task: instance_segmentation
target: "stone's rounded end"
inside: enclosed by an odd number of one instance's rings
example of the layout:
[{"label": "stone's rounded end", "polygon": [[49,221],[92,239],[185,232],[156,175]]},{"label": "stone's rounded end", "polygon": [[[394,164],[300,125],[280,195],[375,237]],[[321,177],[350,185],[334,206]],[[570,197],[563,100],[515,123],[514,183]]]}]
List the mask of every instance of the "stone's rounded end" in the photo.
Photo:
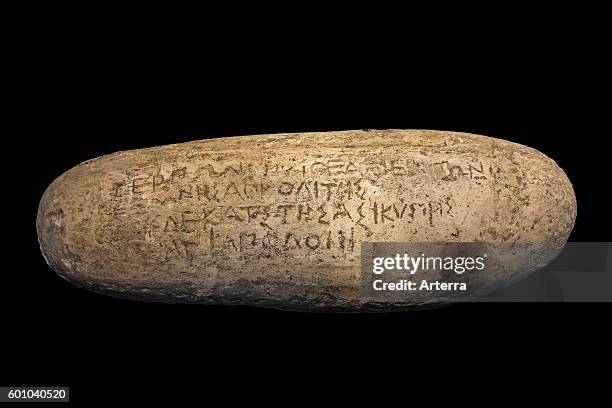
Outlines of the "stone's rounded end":
[{"label": "stone's rounded end", "polygon": [[62,174],[53,181],[45,191],[39,203],[36,221],[36,226],[39,245],[42,253],[49,266],[62,277],[77,285],[87,282],[90,273],[92,269],[90,254],[96,250],[92,237],[97,209],[96,204],[100,199],[98,194],[100,187],[96,177],[98,173],[88,164],[92,161],[87,161],[76,166]]},{"label": "stone's rounded end", "polygon": [[70,216],[70,208],[66,208],[65,197],[71,187],[63,181],[71,169],[54,180],[45,191],[39,203],[36,221],[36,227],[40,249],[48,265],[57,273],[64,278],[71,279],[74,274],[74,261],[78,260],[78,255],[70,253],[64,244],[67,232],[66,218]]},{"label": "stone's rounded end", "polygon": [[577,201],[573,185],[564,171],[555,161],[537,150],[541,162],[530,171],[538,174],[533,183],[537,193],[533,193],[537,205],[533,207],[540,210],[533,218],[535,230],[539,229],[544,239],[564,244],[569,238],[574,227],[577,215]]}]

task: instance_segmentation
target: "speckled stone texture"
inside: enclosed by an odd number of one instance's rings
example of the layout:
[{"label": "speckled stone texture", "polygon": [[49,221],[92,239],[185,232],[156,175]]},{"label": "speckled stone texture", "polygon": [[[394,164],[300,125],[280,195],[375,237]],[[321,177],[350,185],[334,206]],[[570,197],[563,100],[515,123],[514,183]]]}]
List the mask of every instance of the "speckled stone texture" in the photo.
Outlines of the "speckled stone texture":
[{"label": "speckled stone texture", "polygon": [[[52,269],[79,287],[115,296],[152,301],[250,305],[314,311],[366,311],[373,308],[360,300],[360,247],[362,241],[429,242],[497,242],[542,243],[551,250],[530,261],[533,267],[510,268],[483,278],[498,287],[510,283],[550,260],[566,241],[574,224],[577,206],[571,183],[554,161],[534,149],[503,140],[456,132],[413,130],[362,130],[356,131],[245,136],[198,141],[115,153],[84,162],[61,175],[50,185],[41,200],[36,223],[41,250]],[[375,310],[394,310],[398,304],[377,305]],[[400,307],[411,306],[409,300]]]}]

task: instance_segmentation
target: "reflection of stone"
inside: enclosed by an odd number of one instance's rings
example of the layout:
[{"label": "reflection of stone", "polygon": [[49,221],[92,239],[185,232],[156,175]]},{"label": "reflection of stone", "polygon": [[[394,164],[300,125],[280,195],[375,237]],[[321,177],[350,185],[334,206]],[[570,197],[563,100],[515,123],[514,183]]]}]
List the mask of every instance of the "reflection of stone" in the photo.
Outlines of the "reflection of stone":
[{"label": "reflection of stone", "polygon": [[[360,300],[360,242],[552,242],[554,247],[565,243],[573,225],[576,207],[573,190],[563,171],[550,159],[531,148],[492,138],[453,132],[388,130],[250,136],[200,141],[117,153],[84,163],[63,174],[48,188],[40,203],[37,226],[41,248],[51,267],[79,286],[117,296],[161,301],[259,305],[292,309],[337,310],[359,310],[371,308]],[[519,278],[520,272],[501,270],[487,277],[487,286],[496,287]],[[394,309],[398,306],[391,302],[373,307],[378,310]],[[544,252],[531,260],[544,264],[550,259]]]}]

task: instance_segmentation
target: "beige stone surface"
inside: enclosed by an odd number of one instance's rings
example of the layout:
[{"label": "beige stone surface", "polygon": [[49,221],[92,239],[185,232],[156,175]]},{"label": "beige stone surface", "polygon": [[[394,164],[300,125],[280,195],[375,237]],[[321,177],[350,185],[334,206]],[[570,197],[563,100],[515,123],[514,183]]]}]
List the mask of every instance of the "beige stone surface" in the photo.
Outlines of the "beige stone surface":
[{"label": "beige stone surface", "polygon": [[[36,226],[41,249],[51,268],[77,286],[115,296],[154,301],[257,305],[289,309],[330,311],[391,310],[429,302],[423,299],[372,306],[361,302],[360,275],[360,249],[362,241],[427,242],[545,242],[548,247],[558,250],[567,240],[576,218],[576,201],[570,181],[554,161],[532,148],[502,140],[463,133],[419,130],[361,130],[355,131],[247,136],[205,140],[115,153],[84,162],[61,175],[49,187],[41,199]],[[531,267],[510,268],[481,278],[497,288],[511,282],[554,257],[554,250],[529,260]]]}]

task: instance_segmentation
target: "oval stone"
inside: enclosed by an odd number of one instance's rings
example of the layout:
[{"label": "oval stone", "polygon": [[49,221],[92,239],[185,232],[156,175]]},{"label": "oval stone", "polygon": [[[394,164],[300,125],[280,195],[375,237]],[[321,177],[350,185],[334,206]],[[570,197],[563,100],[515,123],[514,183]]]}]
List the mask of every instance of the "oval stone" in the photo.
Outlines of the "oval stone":
[{"label": "oval stone", "polygon": [[[507,267],[479,278],[487,289],[504,286],[550,261],[567,240],[576,218],[576,201],[570,181],[554,161],[532,148],[503,140],[458,132],[411,130],[373,130],[229,137],[120,152],[87,161],[62,174],[49,186],[41,200],[36,223],[41,250],[51,268],[77,286],[114,296],[153,301],[253,305],[298,310],[347,311],[390,310],[428,303],[428,299],[407,297],[403,302],[369,304],[361,294],[361,242],[451,242],[542,243],[551,250],[529,260],[530,267]],[[436,295],[431,302],[457,300]]]}]

